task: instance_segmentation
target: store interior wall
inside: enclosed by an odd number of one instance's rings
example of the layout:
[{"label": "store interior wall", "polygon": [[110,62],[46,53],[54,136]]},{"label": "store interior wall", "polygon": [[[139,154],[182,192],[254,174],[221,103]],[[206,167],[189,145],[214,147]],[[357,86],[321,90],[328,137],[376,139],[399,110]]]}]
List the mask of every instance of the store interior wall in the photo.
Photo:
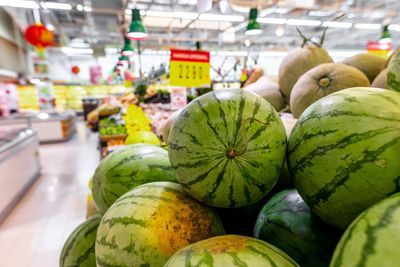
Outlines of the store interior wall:
[{"label": "store interior wall", "polygon": [[0,60],[0,69],[3,69],[13,71],[20,73],[28,73],[27,53],[26,55],[27,46],[23,38],[22,34],[20,30],[14,22],[13,18],[3,9],[0,9],[0,49],[1,53]]}]

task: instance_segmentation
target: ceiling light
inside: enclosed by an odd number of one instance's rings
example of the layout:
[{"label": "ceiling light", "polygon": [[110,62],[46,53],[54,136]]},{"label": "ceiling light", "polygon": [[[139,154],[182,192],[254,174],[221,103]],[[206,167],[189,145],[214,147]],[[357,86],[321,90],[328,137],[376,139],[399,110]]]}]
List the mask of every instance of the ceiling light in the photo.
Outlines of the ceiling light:
[{"label": "ceiling light", "polygon": [[83,9],[85,12],[92,12],[92,7],[88,6],[84,6]]},{"label": "ceiling light", "polygon": [[229,7],[229,4],[227,0],[220,0],[219,2],[219,6],[221,13],[225,14],[227,11]]},{"label": "ceiling light", "polygon": [[259,18],[256,20],[260,23],[265,24],[285,24],[287,21],[287,19],[279,18]]},{"label": "ceiling light", "polygon": [[277,37],[282,37],[284,34],[284,28],[283,27],[279,27],[275,30],[277,31],[275,32]]},{"label": "ceiling light", "polygon": [[257,18],[258,12],[257,8],[252,8],[251,10],[250,8],[249,21],[246,30],[245,34],[248,35],[258,35],[262,33],[261,27],[259,23],[257,22]]},{"label": "ceiling light", "polygon": [[342,22],[330,21],[326,21],[322,24],[324,27],[335,28],[347,28],[347,29],[352,27],[352,23],[350,22]]},{"label": "ceiling light", "polygon": [[251,41],[248,39],[246,39],[245,42],[244,42],[246,47],[250,47],[251,45]]},{"label": "ceiling light", "polygon": [[72,6],[71,5],[67,3],[49,2],[41,2],[41,5],[45,8],[49,9],[62,10],[71,10],[72,8]]},{"label": "ceiling light", "polygon": [[321,21],[317,20],[313,20],[295,19],[290,19],[287,21],[287,25],[300,26],[319,26],[321,25]]},{"label": "ceiling light", "polygon": [[141,20],[140,11],[137,9],[133,9],[132,12],[132,20],[129,29],[129,31],[126,35],[127,38],[134,40],[143,40],[149,37],[146,29]]},{"label": "ceiling light", "polygon": [[400,31],[400,25],[398,24],[392,24],[390,25],[389,25],[388,29],[392,31]]},{"label": "ceiling light", "polygon": [[35,2],[34,1],[18,0],[0,0],[0,6],[13,7],[22,8],[35,9],[39,9],[39,5]]},{"label": "ceiling light", "polygon": [[145,14],[146,16],[157,17],[173,18],[184,19],[196,19],[199,15],[198,13],[192,12],[176,12],[178,11],[171,12],[153,11],[146,11]]},{"label": "ceiling light", "polygon": [[132,10],[130,9],[126,9],[125,12],[126,15],[131,15],[132,14]]},{"label": "ceiling light", "polygon": [[78,4],[76,7],[77,10],[79,11],[83,11],[83,5],[82,4]]},{"label": "ceiling light", "polygon": [[236,22],[241,22],[245,20],[246,19],[242,16],[226,15],[214,14],[206,13],[202,13],[199,18],[200,20],[215,21],[219,21]]},{"label": "ceiling light", "polygon": [[311,10],[308,14],[309,16],[324,17],[330,16],[334,14],[337,11],[333,10]]},{"label": "ceiling light", "polygon": [[354,28],[359,29],[365,29],[376,30],[381,29],[381,25],[380,24],[370,23],[359,23],[355,24]]},{"label": "ceiling light", "polygon": [[93,49],[89,48],[82,48],[66,47],[62,47],[61,50],[63,53],[68,54],[93,54]]}]

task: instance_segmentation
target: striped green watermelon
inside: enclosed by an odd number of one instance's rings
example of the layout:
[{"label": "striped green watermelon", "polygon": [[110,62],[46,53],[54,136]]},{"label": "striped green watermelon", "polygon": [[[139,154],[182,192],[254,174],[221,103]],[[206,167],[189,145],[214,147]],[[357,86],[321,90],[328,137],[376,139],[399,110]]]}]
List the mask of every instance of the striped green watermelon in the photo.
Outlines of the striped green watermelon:
[{"label": "striped green watermelon", "polygon": [[351,88],[330,95],[313,104],[303,113],[292,132],[289,140],[288,157],[288,165],[297,190],[309,207],[322,219],[332,225],[341,228],[345,228],[365,209],[382,199],[400,190],[400,94],[389,90],[373,88]]},{"label": "striped green watermelon", "polygon": [[96,233],[102,216],[98,214],[93,216],[88,219],[83,223],[76,228],[70,235],[64,245],[60,257],[60,267],[96,267],[95,254],[95,247]]},{"label": "striped green watermelon", "polygon": [[142,185],[125,194],[112,205],[103,217],[97,232],[96,249],[95,248],[97,267],[119,266],[140,267],[159,267],[164,265],[169,258],[178,250],[192,243],[214,236],[224,234],[224,229],[218,217],[210,208],[203,205],[190,197],[179,184],[168,182],[155,182]]},{"label": "striped green watermelon", "polygon": [[254,238],[235,235],[228,235],[215,237],[195,243],[180,250],[173,256],[169,260],[163,267],[198,267],[202,266],[219,267],[228,267],[232,266],[245,267],[288,267],[299,266],[296,262],[283,252],[275,247],[263,241]]},{"label": "striped green watermelon", "polygon": [[400,266],[400,255],[399,251],[400,243],[400,194],[396,194],[374,205],[361,214],[347,229],[341,239],[335,251],[331,262],[330,267],[393,267]]},{"label": "striped green watermelon", "polygon": [[340,236],[336,229],[331,227],[314,215],[302,199],[295,189],[283,191],[272,197],[266,204],[261,211],[256,222],[254,232],[254,236],[271,244],[279,248],[288,254],[298,263],[303,267],[321,267],[328,266],[333,252]]},{"label": "striped green watermelon", "polygon": [[221,90],[208,93],[191,102],[181,113],[172,128],[168,141],[171,164],[176,172],[178,180],[191,196],[211,206],[223,208],[235,208],[255,203],[268,193],[276,183],[284,163],[286,150],[286,136],[284,127],[278,114],[270,104],[261,97],[245,91],[244,90]]},{"label": "striped green watermelon", "polygon": [[148,144],[135,144],[125,146],[115,151],[102,160],[96,170],[93,180],[92,192],[94,201],[100,213],[104,214],[109,207],[121,196],[125,193],[139,185],[151,182],[160,181],[167,181],[176,182],[176,175],[170,165],[167,151],[159,146]]}]

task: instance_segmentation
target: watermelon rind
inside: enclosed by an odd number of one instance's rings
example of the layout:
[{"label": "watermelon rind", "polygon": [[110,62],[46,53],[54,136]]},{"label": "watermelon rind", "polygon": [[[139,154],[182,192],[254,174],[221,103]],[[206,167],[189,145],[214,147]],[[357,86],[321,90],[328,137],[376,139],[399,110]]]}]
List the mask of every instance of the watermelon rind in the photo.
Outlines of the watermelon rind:
[{"label": "watermelon rind", "polygon": [[159,146],[150,144],[135,144],[125,146],[113,152],[102,160],[96,170],[93,179],[93,188],[92,186],[93,199],[100,213],[104,214],[111,205],[121,196],[135,187],[146,183],[158,181],[167,181],[176,182],[176,176],[170,164],[167,151]]},{"label": "watermelon rind", "polygon": [[309,207],[323,220],[336,227],[344,229],[364,210],[384,198],[400,190],[400,94],[390,90],[374,88],[350,88],[325,97],[310,106],[301,116],[295,126],[289,139],[288,152],[288,165],[297,190]]},{"label": "watermelon rind", "polygon": [[254,230],[254,236],[259,239],[263,240],[279,248],[288,254],[298,263],[303,267],[321,267],[328,266],[332,255],[341,233],[318,218],[309,208],[302,199],[296,190],[293,189],[280,192],[272,197],[265,205],[259,213]]},{"label": "watermelon rind", "polygon": [[178,183],[166,182],[155,182],[139,186],[119,198],[108,210],[103,217],[98,229],[95,250],[97,267],[119,266],[140,267],[146,266],[153,267],[163,266],[170,257],[178,250],[192,243],[218,235],[226,234],[217,215],[208,207],[198,202],[189,196]]},{"label": "watermelon rind", "polygon": [[285,129],[279,115],[271,105],[261,97],[251,93],[240,90],[229,89],[211,92],[199,97],[183,109],[172,128],[168,140],[170,164],[175,169],[178,181],[192,197],[210,206],[222,208],[236,208],[246,206],[258,201],[272,189],[278,178],[284,163],[287,143]]},{"label": "watermelon rind", "polygon": [[232,266],[249,267],[294,267],[300,266],[285,253],[277,248],[263,241],[254,238],[235,235],[227,235],[210,238],[191,245],[179,250],[176,254],[171,257],[164,267],[192,267],[201,266],[224,267]]},{"label": "watermelon rind", "polygon": [[367,267],[394,267],[400,265],[400,255],[399,251],[400,243],[400,193],[387,198],[371,207],[364,212],[348,227],[336,248],[331,262],[330,267],[356,267],[360,266]]},{"label": "watermelon rind", "polygon": [[97,214],[87,219],[84,223],[83,223],[78,226],[69,236],[64,245],[60,257],[60,267],[96,267],[95,252],[95,244],[97,229],[100,223],[102,216]]}]

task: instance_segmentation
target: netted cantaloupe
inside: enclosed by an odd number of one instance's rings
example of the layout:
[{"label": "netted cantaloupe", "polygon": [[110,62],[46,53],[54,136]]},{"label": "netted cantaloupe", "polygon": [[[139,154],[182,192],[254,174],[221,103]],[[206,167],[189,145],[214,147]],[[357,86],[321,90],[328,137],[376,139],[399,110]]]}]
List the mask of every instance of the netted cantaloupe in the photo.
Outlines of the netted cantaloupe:
[{"label": "netted cantaloupe", "polygon": [[385,67],[386,61],[386,60],[380,57],[375,55],[362,53],[363,54],[358,54],[351,57],[345,59],[342,63],[352,66],[358,69],[364,73],[368,78],[371,84],[374,80]]},{"label": "netted cantaloupe", "polygon": [[385,68],[374,80],[371,86],[373,87],[387,89],[388,87],[387,82],[388,70]]},{"label": "netted cantaloupe", "polygon": [[245,91],[251,92],[256,94],[262,97],[270,103],[277,111],[281,111],[285,106],[285,100],[280,90],[279,89],[279,85],[269,80],[268,79],[267,77],[263,76],[256,82],[244,88]]},{"label": "netted cantaloupe", "polygon": [[294,117],[297,118],[301,115],[306,108],[318,100],[325,96],[344,89],[355,87],[366,87],[370,86],[370,82],[364,73],[353,67],[342,64],[332,63],[325,63],[327,64],[322,64],[306,72],[296,83],[292,91],[290,102],[291,111]]}]

